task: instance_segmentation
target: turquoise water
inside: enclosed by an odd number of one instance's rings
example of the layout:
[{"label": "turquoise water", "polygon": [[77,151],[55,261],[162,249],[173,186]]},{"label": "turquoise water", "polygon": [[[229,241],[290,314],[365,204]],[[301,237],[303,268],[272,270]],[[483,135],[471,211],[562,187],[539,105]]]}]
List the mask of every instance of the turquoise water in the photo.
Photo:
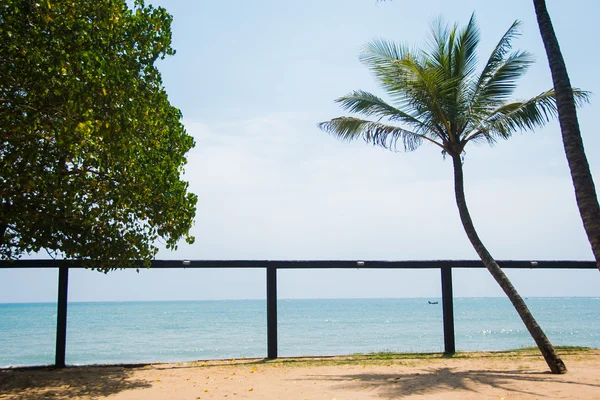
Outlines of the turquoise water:
[{"label": "turquoise water", "polygon": [[[262,300],[222,301],[68,303],[67,364],[79,364],[184,361],[220,358],[262,357],[266,356],[266,302]],[[442,313],[440,299],[350,299],[280,300],[278,306],[279,356],[335,355],[384,351],[409,352],[443,352]],[[0,367],[53,364],[56,326],[56,303],[0,304]],[[502,350],[535,345],[508,300],[503,298],[457,298],[455,302],[456,345],[458,350]],[[600,347],[600,298],[528,298],[527,303],[540,324],[555,345]],[[428,305],[428,300],[440,301],[438,305]]]}]

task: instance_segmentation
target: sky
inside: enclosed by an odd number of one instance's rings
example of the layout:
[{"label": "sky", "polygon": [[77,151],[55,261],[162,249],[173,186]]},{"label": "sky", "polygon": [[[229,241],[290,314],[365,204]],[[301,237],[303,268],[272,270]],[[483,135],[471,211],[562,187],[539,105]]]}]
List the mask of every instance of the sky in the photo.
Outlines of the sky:
[{"label": "sky", "polygon": [[[173,45],[177,53],[159,64],[171,103],[182,110],[184,124],[197,143],[188,156],[185,178],[199,198],[194,226],[195,245],[181,244],[176,252],[160,250],[157,259],[381,260],[477,259],[460,223],[454,199],[451,160],[444,160],[437,147],[424,145],[413,153],[394,153],[361,142],[342,142],[318,129],[316,123],[347,114],[333,100],[360,88],[386,98],[366,67],[357,60],[361,49],[369,40],[380,37],[423,48],[432,22],[441,15],[448,22],[464,25],[474,11],[481,33],[479,59],[481,64],[514,20],[522,21],[522,36],[513,42],[515,48],[532,52],[538,61],[521,80],[514,98],[527,99],[552,87],[551,78],[531,1],[508,0],[501,3],[484,1],[441,1],[309,0],[304,1],[244,0],[216,1],[150,0],[145,3],[163,6],[173,15]],[[579,217],[557,120],[542,129],[516,135],[492,148],[485,145],[467,148],[464,168],[467,201],[481,238],[496,259],[553,260],[593,260],[592,254]],[[70,273],[70,301],[254,299],[265,298],[265,274],[263,270],[167,270],[118,271],[107,274],[75,269]],[[595,93],[590,104],[579,109],[579,121],[593,176],[600,176],[600,138],[596,134],[600,53],[595,51],[600,3],[592,0],[546,0],[573,85]],[[323,298],[440,297],[439,271],[300,270],[278,272],[279,298]],[[511,271],[506,272],[523,296],[600,296],[599,271]],[[57,271],[52,269],[16,270],[0,270],[0,302],[29,302],[56,301]],[[454,272],[454,293],[460,297],[499,296],[504,295],[485,270],[460,270]]]}]

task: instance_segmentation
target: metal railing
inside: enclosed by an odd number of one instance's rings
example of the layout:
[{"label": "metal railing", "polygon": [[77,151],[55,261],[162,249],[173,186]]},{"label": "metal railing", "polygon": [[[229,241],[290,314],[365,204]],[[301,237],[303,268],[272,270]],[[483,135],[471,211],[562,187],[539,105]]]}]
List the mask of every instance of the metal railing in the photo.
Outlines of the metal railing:
[{"label": "metal railing", "polygon": [[[151,262],[150,269],[173,269],[186,268],[193,269],[222,268],[249,269],[264,268],[266,272],[267,339],[267,358],[274,359],[278,357],[277,310],[277,269],[283,269],[417,269],[440,269],[441,278],[444,343],[445,354],[453,354],[456,350],[455,342],[452,270],[458,268],[485,268],[481,261],[471,260],[394,261],[282,261],[248,260],[155,260]],[[55,367],[66,367],[66,351],[68,288],[68,269],[86,268],[76,261],[63,260],[29,259],[31,260],[0,261],[0,269],[13,268],[59,268],[58,287],[57,320]],[[595,262],[588,261],[497,261],[502,269],[597,269]],[[146,268],[140,262],[139,268]]]}]

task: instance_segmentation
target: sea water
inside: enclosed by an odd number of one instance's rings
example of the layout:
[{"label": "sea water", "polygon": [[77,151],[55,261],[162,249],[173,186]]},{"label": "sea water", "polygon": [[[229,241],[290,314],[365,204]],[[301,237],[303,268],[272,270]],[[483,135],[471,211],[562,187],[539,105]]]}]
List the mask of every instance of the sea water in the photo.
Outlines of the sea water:
[{"label": "sea water", "polygon": [[[66,357],[67,364],[82,364],[168,362],[226,358],[265,357],[267,351],[266,334],[266,300],[232,300],[226,301],[113,302],[69,303]],[[278,347],[280,356],[336,355],[387,351],[398,352],[443,352],[443,331],[441,299],[338,299],[278,300]],[[454,301],[456,344],[458,350],[502,350],[533,346],[533,341],[507,298],[458,298]],[[34,304],[0,304],[0,367],[53,364],[56,336],[56,303],[38,303]],[[525,301],[554,345],[600,347],[600,298],[530,298]]]}]

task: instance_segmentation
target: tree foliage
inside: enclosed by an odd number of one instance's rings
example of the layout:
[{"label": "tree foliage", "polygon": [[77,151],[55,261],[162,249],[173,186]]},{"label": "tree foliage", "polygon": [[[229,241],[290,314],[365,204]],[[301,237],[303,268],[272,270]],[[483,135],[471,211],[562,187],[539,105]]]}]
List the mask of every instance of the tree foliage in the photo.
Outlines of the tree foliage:
[{"label": "tree foliage", "polygon": [[123,0],[65,1],[4,0],[0,6],[0,160],[0,258],[11,259],[44,249],[56,256],[81,260],[94,260],[92,267],[107,269],[127,266],[131,260],[149,260],[158,252],[157,239],[173,250],[181,238],[194,242],[189,233],[195,213],[197,197],[188,192],[188,183],[181,179],[187,153],[194,145],[193,138],[187,134],[181,122],[181,112],[169,103],[156,62],[175,53],[171,46],[171,16],[162,8],[153,8],[138,0],[131,10]]}]

